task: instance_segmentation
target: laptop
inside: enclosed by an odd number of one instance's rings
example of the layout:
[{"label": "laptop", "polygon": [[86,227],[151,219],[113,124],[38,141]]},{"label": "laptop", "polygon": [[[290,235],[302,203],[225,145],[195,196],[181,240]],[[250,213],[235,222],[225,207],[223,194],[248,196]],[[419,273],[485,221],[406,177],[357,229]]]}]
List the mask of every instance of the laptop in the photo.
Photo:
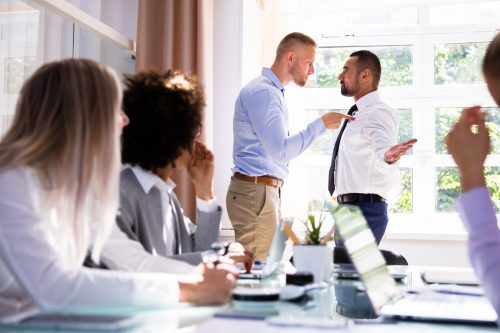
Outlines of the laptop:
[{"label": "laptop", "polygon": [[272,275],[280,269],[280,265],[286,245],[288,237],[284,229],[284,223],[288,223],[286,221],[280,220],[273,236],[270,247],[269,253],[267,257],[265,262],[259,263],[254,265],[250,273],[246,273],[243,269],[239,274],[240,279],[261,279]]},{"label": "laptop", "polygon": [[497,324],[497,315],[490,303],[481,293],[441,292],[434,288],[424,289],[417,291],[405,291],[397,285],[395,279],[390,275],[385,261],[377,246],[373,235],[360,209],[354,206],[338,206],[333,209],[333,216],[350,258],[360,277],[372,306],[377,315],[389,318],[406,320],[452,322],[493,325]]},{"label": "laptop", "polygon": [[[333,273],[336,278],[345,279],[359,279],[359,275],[356,269],[353,264],[334,264]],[[397,281],[400,281],[409,276],[409,267],[401,265],[392,265],[388,267],[389,274]]]}]

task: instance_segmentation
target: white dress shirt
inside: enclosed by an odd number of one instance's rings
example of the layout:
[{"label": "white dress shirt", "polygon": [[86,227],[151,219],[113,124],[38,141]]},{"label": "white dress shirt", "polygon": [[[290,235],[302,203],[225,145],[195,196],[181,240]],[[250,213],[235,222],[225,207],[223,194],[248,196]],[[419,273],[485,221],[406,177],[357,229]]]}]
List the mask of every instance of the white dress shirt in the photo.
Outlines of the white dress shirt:
[{"label": "white dress shirt", "polygon": [[[59,234],[50,240],[47,225],[53,225],[52,231],[57,229],[51,216],[42,215],[40,204],[42,193],[37,179],[30,169],[22,166],[0,171],[0,322],[13,322],[33,313],[83,307],[108,306],[154,306],[172,304],[178,302],[179,290],[177,279],[173,275],[149,273],[129,273],[85,268],[73,258],[69,258],[69,251],[60,251],[61,245],[71,242],[70,236]],[[58,207],[50,209],[57,211]]]},{"label": "white dress shirt", "polygon": [[381,100],[378,90],[361,97],[356,103],[358,110],[355,116],[355,121],[349,122],[341,138],[335,174],[336,194],[357,193],[370,193],[377,194],[387,199],[391,190],[399,181],[399,171],[397,163],[389,164],[384,161],[384,154],[389,148],[397,143],[399,124],[396,112]]},{"label": "white dress shirt", "polygon": [[[103,261],[112,268],[127,271],[150,272],[160,272],[180,274],[187,274],[191,273],[195,270],[194,266],[182,261],[169,258],[162,255],[149,254],[139,242],[131,239],[115,225],[110,238],[106,244],[102,255]],[[171,202],[171,194],[176,185],[171,179],[165,181],[153,173],[138,166],[125,166],[132,169],[146,195],[154,187],[158,188],[161,194],[161,200],[164,224],[163,233],[163,238],[167,247],[167,255],[173,255],[176,244],[173,220],[174,208]],[[215,198],[209,201],[205,201],[197,197],[196,200],[198,209],[208,212],[215,212],[218,208]],[[184,220],[187,228],[192,235],[196,230],[196,225],[192,223],[188,217],[184,216]]]}]

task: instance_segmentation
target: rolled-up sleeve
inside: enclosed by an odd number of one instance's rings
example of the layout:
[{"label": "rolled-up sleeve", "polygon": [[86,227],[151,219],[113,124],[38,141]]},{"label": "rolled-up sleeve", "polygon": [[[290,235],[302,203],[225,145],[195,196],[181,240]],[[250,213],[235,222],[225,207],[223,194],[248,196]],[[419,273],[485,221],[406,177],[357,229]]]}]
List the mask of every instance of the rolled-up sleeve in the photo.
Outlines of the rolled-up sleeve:
[{"label": "rolled-up sleeve", "polygon": [[289,136],[288,126],[284,108],[281,104],[281,100],[268,90],[261,90],[249,97],[245,104],[249,111],[248,114],[250,118],[255,132],[265,150],[274,161],[280,163],[287,163],[302,153],[309,147],[316,137],[325,132],[323,121],[319,118],[307,125],[305,129],[293,135]]}]

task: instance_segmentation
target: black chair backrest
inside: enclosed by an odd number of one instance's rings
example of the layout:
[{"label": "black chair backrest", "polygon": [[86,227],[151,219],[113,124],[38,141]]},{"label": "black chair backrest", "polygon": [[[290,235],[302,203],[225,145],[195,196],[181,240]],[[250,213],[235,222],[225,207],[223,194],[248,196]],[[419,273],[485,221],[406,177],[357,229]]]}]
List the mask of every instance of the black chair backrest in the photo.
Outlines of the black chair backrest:
[{"label": "black chair backrest", "polygon": [[[379,249],[381,252],[388,266],[389,265],[408,265],[407,260],[401,255],[388,250]],[[335,264],[348,264],[352,263],[348,254],[344,247],[334,247],[334,251],[333,260]]]}]

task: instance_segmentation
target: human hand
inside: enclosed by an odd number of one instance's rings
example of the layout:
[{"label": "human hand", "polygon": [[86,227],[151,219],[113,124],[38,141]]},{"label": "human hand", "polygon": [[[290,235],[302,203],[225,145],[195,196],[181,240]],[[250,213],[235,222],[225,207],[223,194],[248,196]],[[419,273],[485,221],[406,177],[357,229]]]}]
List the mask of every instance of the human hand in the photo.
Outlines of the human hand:
[{"label": "human hand", "polygon": [[252,266],[253,262],[253,254],[249,251],[244,248],[240,243],[231,243],[229,247],[228,252],[224,257],[226,257],[232,260],[237,263],[239,262],[244,263],[245,268],[247,272],[249,272]]},{"label": "human hand", "polygon": [[347,120],[351,121],[355,120],[355,118],[351,116],[342,113],[336,112],[329,112],[322,115],[321,118],[323,121],[325,128],[330,129],[337,129],[340,125],[341,124],[343,119],[347,119]]},{"label": "human hand", "polygon": [[414,138],[409,140],[395,145],[389,148],[384,154],[384,161],[387,163],[391,164],[399,160],[401,156],[407,153],[413,146],[417,141],[418,140]]},{"label": "human hand", "polygon": [[214,172],[214,156],[210,150],[205,145],[199,141],[196,141],[194,151],[188,168],[188,172],[194,185],[196,195],[203,200],[213,200],[212,183]]},{"label": "human hand", "polygon": [[[490,140],[488,130],[485,124],[486,113],[482,112],[480,106],[474,106],[469,108],[464,109],[459,119],[445,137],[445,142],[449,152],[452,156],[460,171],[461,183],[463,190],[466,191],[478,186],[485,186],[485,180],[483,171],[483,167],[486,157],[489,153],[490,149]],[[470,127],[474,125],[478,127],[475,134]]]},{"label": "human hand", "polygon": [[180,295],[179,300],[200,305],[215,304],[225,304],[230,298],[232,289],[235,287],[238,274],[234,265],[222,264],[215,266],[210,263],[205,263],[198,266],[196,275],[186,276],[179,279]]}]

